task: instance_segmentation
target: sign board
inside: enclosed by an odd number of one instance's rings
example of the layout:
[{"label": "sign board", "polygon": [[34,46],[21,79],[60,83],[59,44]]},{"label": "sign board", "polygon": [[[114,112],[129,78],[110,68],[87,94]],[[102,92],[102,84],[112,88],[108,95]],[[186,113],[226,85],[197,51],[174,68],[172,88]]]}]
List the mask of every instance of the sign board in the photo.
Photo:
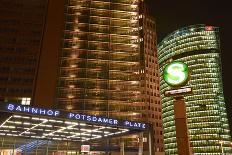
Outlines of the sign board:
[{"label": "sign board", "polygon": [[81,145],[81,152],[88,152],[86,153],[90,152],[90,145]]},{"label": "sign board", "polygon": [[192,88],[179,88],[181,89],[168,90],[164,92],[164,95],[167,96],[176,96],[184,94],[187,94],[192,92]]},{"label": "sign board", "polygon": [[12,112],[28,114],[44,116],[53,117],[60,117],[72,120],[82,121],[88,123],[88,122],[92,123],[96,123],[102,125],[121,126],[129,128],[140,129],[147,129],[147,124],[140,122],[131,121],[127,120],[120,120],[115,118],[111,118],[102,116],[97,116],[79,113],[67,112],[55,109],[50,109],[35,107],[30,106],[26,105],[21,105],[12,103],[8,103],[6,104],[0,104],[0,110],[4,110],[8,112]]},{"label": "sign board", "polygon": [[173,87],[179,87],[185,85],[188,81],[189,77],[189,73],[188,66],[184,63],[180,61],[174,61],[172,62],[165,67],[163,74],[163,78],[166,83],[170,86]]}]

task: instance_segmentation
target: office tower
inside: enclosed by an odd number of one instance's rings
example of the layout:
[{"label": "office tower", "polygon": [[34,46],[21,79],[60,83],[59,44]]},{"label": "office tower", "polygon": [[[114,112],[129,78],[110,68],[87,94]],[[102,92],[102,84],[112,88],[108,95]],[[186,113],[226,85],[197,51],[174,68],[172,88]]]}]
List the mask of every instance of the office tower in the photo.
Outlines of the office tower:
[{"label": "office tower", "polygon": [[46,0],[25,0],[15,1],[1,0],[0,3],[0,56],[0,101],[9,101],[18,102],[24,104],[30,104],[32,96],[34,91],[37,72],[40,56],[40,48],[42,40],[45,21],[47,2]]},{"label": "office tower", "polygon": [[149,10],[146,5],[141,5],[143,14],[141,15],[143,28],[142,29],[142,35],[140,36],[142,41],[141,44],[141,55],[142,59],[141,64],[141,81],[140,79],[141,85],[141,95],[142,93],[141,100],[145,103],[145,107],[142,107],[145,111],[144,115],[143,113],[143,118],[146,118],[148,122],[153,124],[154,130],[154,139],[155,151],[158,152],[162,152],[164,147],[163,144],[163,135],[162,110],[160,92],[160,79],[158,60],[157,54],[157,50],[156,41],[157,43],[156,33],[155,28],[156,30],[155,20],[150,16],[149,15]]},{"label": "office tower", "polygon": [[[101,0],[97,1],[91,0],[30,0],[10,1],[4,0],[0,2],[1,6],[1,18],[3,23],[0,27],[3,28],[0,33],[5,35],[4,38],[11,37],[10,32],[12,27],[18,31],[11,35],[17,38],[17,43],[24,42],[23,45],[19,44],[9,44],[9,49],[14,50],[18,52],[13,59],[18,60],[18,64],[6,63],[7,67],[11,66],[18,67],[14,70],[21,73],[16,75],[13,68],[11,72],[2,71],[0,75],[2,81],[0,85],[1,92],[6,92],[14,98],[20,96],[25,97],[24,102],[28,104],[28,97],[32,105],[43,107],[50,107],[85,113],[114,117],[121,119],[125,119],[149,122],[154,125],[155,151],[163,151],[161,108],[159,93],[158,67],[157,60],[155,24],[154,20],[148,14],[147,10],[143,1],[137,0]],[[21,83],[19,79],[14,79],[15,83],[20,83],[13,86],[11,81],[6,85],[9,76],[20,76],[20,78],[29,78],[29,84]],[[26,95],[23,89],[23,95],[11,93],[9,87],[18,91],[25,87],[30,89]],[[33,69],[29,72],[24,73],[19,68],[24,66],[24,64],[31,62],[25,66]],[[0,93],[5,101],[15,101],[11,99],[4,93]],[[8,51],[4,50],[1,55],[11,56]],[[128,143],[138,144],[136,136],[133,141]],[[1,63],[6,62],[5,57],[1,57]],[[9,21],[18,23],[17,25],[10,24]],[[25,58],[25,62],[18,59],[21,57]],[[35,38],[38,42],[36,44],[32,43]],[[3,44],[1,50],[7,45]]]},{"label": "office tower", "polygon": [[58,90],[58,107],[62,109],[80,111],[93,114],[104,115],[114,117],[119,115],[125,118],[138,118],[139,113],[131,112],[139,109],[141,104],[139,101],[139,92],[140,48],[138,40],[139,38],[139,21],[137,18],[139,11],[139,2],[135,0],[129,1],[91,1],[83,0],[81,1],[71,0],[65,2],[65,21],[63,41],[60,62]]},{"label": "office tower", "polygon": [[[215,155],[223,153],[231,153],[230,139],[230,134],[224,100],[223,93],[223,87],[221,73],[220,48],[219,37],[219,30],[217,27],[202,25],[194,25],[177,30],[166,37],[158,44],[158,56],[161,76],[162,75],[164,68],[170,61],[182,61],[188,65],[190,72],[190,79],[186,87],[190,87],[194,90],[192,94],[184,96],[187,110],[187,115],[190,143],[193,153],[197,155],[203,155],[210,154]],[[161,77],[161,92],[163,108],[163,118],[164,134],[165,152],[168,154],[177,154],[176,145],[175,130],[173,110],[173,97],[164,97],[164,91],[170,89],[171,89]]]},{"label": "office tower", "polygon": [[[57,97],[57,108],[96,115],[101,115],[123,119],[148,121],[154,124],[157,137],[156,142],[156,151],[162,151],[162,132],[161,109],[159,94],[159,77],[156,50],[156,42],[155,25],[154,20],[145,14],[144,2],[137,0],[114,0],[108,1],[104,0],[98,1],[80,0],[82,1],[70,0],[65,2],[63,41],[60,55],[58,76]],[[138,145],[136,139],[130,143]]]}]

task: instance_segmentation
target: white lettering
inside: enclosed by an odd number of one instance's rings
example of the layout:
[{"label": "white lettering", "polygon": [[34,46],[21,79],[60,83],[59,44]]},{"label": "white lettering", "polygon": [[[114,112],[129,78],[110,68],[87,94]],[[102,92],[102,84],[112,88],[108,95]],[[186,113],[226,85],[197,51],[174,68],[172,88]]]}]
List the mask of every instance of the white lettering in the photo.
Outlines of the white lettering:
[{"label": "white lettering", "polygon": [[54,116],[58,116],[60,113],[60,111],[55,111],[55,112]]},{"label": "white lettering", "polygon": [[18,111],[22,111],[21,107],[20,106],[16,106],[18,107],[14,110]]},{"label": "white lettering", "polygon": [[70,118],[74,117],[74,114],[73,113],[69,113],[68,118]]},{"label": "white lettering", "polygon": [[23,107],[23,111],[26,112],[30,112],[30,107]]},{"label": "white lettering", "polygon": [[13,109],[14,111],[14,105],[12,104],[8,104],[8,105],[7,109],[12,111]]},{"label": "white lettering", "polygon": [[134,127],[138,127],[137,124],[138,123],[134,123],[133,127],[134,125]]},{"label": "white lettering", "polygon": [[82,120],[85,120],[86,115],[80,115],[82,116]]},{"label": "white lettering", "polygon": [[92,117],[92,121],[95,122],[97,121],[97,118],[96,117]]},{"label": "white lettering", "polygon": [[108,119],[107,118],[103,118],[103,123],[108,123]]},{"label": "white lettering", "polygon": [[130,122],[126,121],[124,123],[127,127],[129,123]]},{"label": "white lettering", "polygon": [[126,126],[138,128],[144,128],[145,130],[146,127],[144,123],[135,122],[125,121],[124,124]]},{"label": "white lettering", "polygon": [[142,128],[146,129],[144,128],[146,128],[145,124],[142,124]]},{"label": "white lettering", "polygon": [[40,109],[39,113],[45,115],[46,114],[46,110],[42,109]]},{"label": "white lettering", "polygon": [[111,119],[109,119],[109,124],[113,124],[113,120]]},{"label": "white lettering", "polygon": [[75,118],[79,120],[81,118],[80,114],[76,114],[75,117]]},{"label": "white lettering", "polygon": [[118,124],[118,120],[114,120],[114,124],[117,125]]},{"label": "white lettering", "polygon": [[98,122],[102,122],[102,119],[100,118],[98,118]]},{"label": "white lettering", "polygon": [[52,110],[48,110],[47,113],[49,115],[53,115],[54,112]]},{"label": "white lettering", "polygon": [[32,108],[31,112],[34,114],[37,114],[38,110],[38,108]]},{"label": "white lettering", "polygon": [[91,116],[87,116],[87,121],[91,121]]},{"label": "white lettering", "polygon": [[[58,116],[60,113],[61,112],[57,110],[57,111],[43,109],[39,108],[35,108],[33,107],[20,105],[8,104],[7,109],[11,111],[15,111],[14,110],[18,112],[21,112],[34,114],[45,115],[54,116]],[[71,115],[70,116],[71,118]]]}]

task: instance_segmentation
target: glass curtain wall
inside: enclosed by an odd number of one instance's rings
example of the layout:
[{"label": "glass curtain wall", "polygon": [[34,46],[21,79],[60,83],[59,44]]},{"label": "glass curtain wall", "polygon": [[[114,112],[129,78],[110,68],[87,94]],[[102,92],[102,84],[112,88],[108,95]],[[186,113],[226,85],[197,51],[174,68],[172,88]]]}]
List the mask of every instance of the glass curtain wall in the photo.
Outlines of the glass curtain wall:
[{"label": "glass curtain wall", "polygon": [[102,115],[126,119],[131,119],[135,120],[139,118],[134,116],[141,105],[139,101],[139,97],[140,93],[139,88],[140,48],[138,40],[139,36],[139,23],[138,19],[139,13],[138,0],[66,0],[65,11],[65,24],[62,49],[61,51],[59,75],[58,89],[58,107],[62,109],[71,110],[98,115]]},{"label": "glass curtain wall", "polygon": [[[193,153],[197,155],[219,155],[223,152],[227,153],[231,153],[230,139],[230,134],[224,100],[223,93],[223,87],[221,73],[220,51],[219,40],[219,31],[216,27],[201,25],[195,25],[180,29],[167,36],[158,46],[158,53],[161,75],[162,75],[164,68],[170,61],[174,61],[176,60],[185,62],[189,66],[190,72],[190,80],[186,86],[193,88],[193,94],[184,97],[186,103],[190,141]],[[173,98],[164,96],[164,91],[170,89],[171,89],[161,77],[161,91],[162,97],[164,130],[165,152],[169,154],[177,154],[176,138],[173,109]]]}]

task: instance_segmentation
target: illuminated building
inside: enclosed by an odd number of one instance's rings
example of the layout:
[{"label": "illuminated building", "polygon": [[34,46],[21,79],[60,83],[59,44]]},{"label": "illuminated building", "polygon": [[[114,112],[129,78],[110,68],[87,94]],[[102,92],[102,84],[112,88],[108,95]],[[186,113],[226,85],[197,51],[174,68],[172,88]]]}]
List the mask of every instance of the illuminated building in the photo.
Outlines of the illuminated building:
[{"label": "illuminated building", "polygon": [[8,101],[21,102],[24,104],[30,104],[33,95],[33,91],[35,86],[36,76],[38,70],[38,66],[40,54],[40,48],[42,40],[44,25],[44,20],[46,13],[46,9],[47,1],[43,0],[27,1],[28,2],[20,1],[10,1],[4,0],[0,2],[0,65],[0,101]]},{"label": "illuminated building", "polygon": [[[193,153],[197,155],[205,155],[207,154],[218,155],[222,153],[231,153],[230,139],[230,133],[224,101],[221,72],[220,52],[219,35],[219,30],[217,27],[202,25],[195,25],[187,27],[175,31],[163,39],[158,46],[158,56],[160,68],[160,73],[163,74],[164,67],[171,61],[182,61],[188,65],[190,72],[190,80],[185,87],[191,87],[193,90],[193,94],[184,96],[187,109],[188,125],[190,141]],[[173,110],[173,98],[164,96],[164,90],[172,89],[161,78],[161,93],[163,109],[163,118],[164,134],[165,152],[168,154],[177,154],[176,145],[176,140]]]},{"label": "illuminated building", "polygon": [[[157,58],[155,24],[154,20],[147,15],[147,10],[142,1],[136,0],[114,0],[108,1],[102,0],[98,1],[90,0],[83,0],[79,1],[75,0],[70,0],[65,3],[64,31],[62,47],[60,55],[57,92],[57,107],[61,109],[69,110],[104,116],[133,120],[141,120],[153,123],[155,130],[155,148],[158,152],[163,150],[162,124],[160,99],[159,90],[159,78]],[[135,139],[130,145],[137,144]]]},{"label": "illuminated building", "polygon": [[[35,0],[30,8],[37,16],[32,20],[39,25],[34,24],[40,31],[35,30],[36,37],[41,37],[40,44],[36,47],[29,50],[36,59],[36,65],[32,67],[34,72],[30,75],[32,80],[29,93],[23,97],[31,98],[33,105],[44,107],[53,107],[65,110],[123,119],[148,122],[154,124],[154,130],[155,150],[158,152],[163,150],[163,139],[161,109],[159,90],[159,78],[157,58],[156,41],[155,24],[154,20],[147,14],[147,10],[142,0],[68,0],[49,0],[43,1]],[[13,2],[4,1],[12,6],[11,10],[18,9],[27,9],[18,7],[26,5],[27,1]],[[138,145],[138,135],[128,142],[134,146]],[[25,83],[22,87],[15,84],[14,89],[26,87]],[[28,41],[25,46],[31,47],[32,46]],[[11,44],[11,48],[14,49],[16,45]],[[28,12],[32,17],[35,14]],[[23,76],[29,76],[26,72]],[[20,27],[14,26],[21,31]],[[26,27],[25,31],[31,29]],[[22,37],[27,35],[18,36]]]},{"label": "illuminated building", "polygon": [[[150,124],[139,122],[132,122],[128,120],[121,120],[119,119],[106,117],[89,115],[55,109],[49,109],[11,103],[4,103],[0,102],[0,140],[1,144],[0,149],[0,154],[9,154],[13,155],[26,154],[41,154],[45,155],[56,154],[62,154],[77,155],[81,150],[81,146],[84,144],[89,144],[89,141],[100,141],[107,138],[112,139],[141,132],[152,132]],[[91,155],[94,150],[107,150],[105,145],[95,147],[91,145]],[[148,137],[149,144],[150,149],[152,147],[152,142],[151,137]],[[153,155],[153,150],[149,149],[149,155]],[[108,151],[103,151],[104,153]]]},{"label": "illuminated building", "polygon": [[141,100],[146,104],[142,107],[143,111],[143,115],[142,117],[146,119],[146,121],[153,124],[154,132],[154,139],[155,151],[158,152],[163,152],[164,145],[163,140],[163,129],[162,114],[162,110],[160,92],[160,80],[159,67],[157,53],[157,48],[156,41],[157,43],[156,32],[155,30],[156,28],[155,20],[151,17],[149,15],[149,11],[146,6],[145,4],[143,7],[142,25],[143,25],[142,33],[141,37],[142,41],[140,44],[141,49],[141,62],[141,72],[140,70],[141,77],[140,81],[141,93]]},{"label": "illuminated building", "polygon": [[113,2],[101,1],[83,1],[70,0],[65,5],[65,20],[63,44],[61,53],[58,90],[58,107],[62,109],[84,111],[95,114],[113,116],[119,116],[128,118],[138,114],[128,113],[130,111],[139,110],[140,106],[139,97],[139,75],[140,65],[139,61],[140,57],[140,48],[138,40],[139,38],[139,19],[137,19],[139,10],[139,5],[138,1],[126,1],[119,3],[120,1]]}]

